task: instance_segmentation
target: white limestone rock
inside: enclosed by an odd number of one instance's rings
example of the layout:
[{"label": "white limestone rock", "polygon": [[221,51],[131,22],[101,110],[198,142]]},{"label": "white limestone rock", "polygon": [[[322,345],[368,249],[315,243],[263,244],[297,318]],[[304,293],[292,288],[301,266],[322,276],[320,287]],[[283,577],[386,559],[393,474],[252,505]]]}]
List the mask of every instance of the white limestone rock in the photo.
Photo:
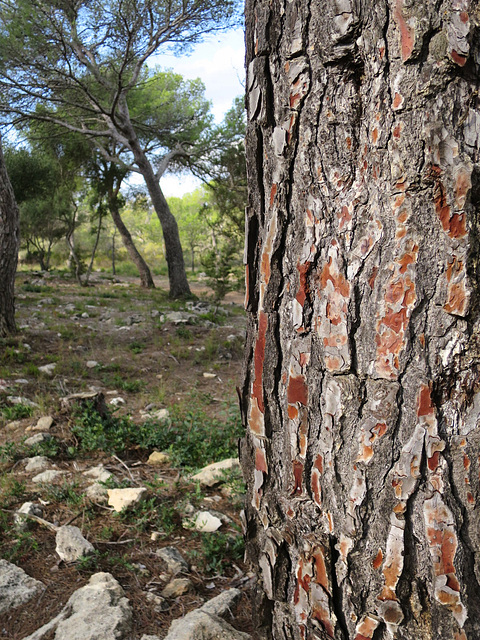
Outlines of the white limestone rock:
[{"label": "white limestone rock", "polygon": [[240,468],[239,459],[237,458],[231,458],[215,463],[211,464],[205,467],[199,472],[192,477],[193,481],[198,482],[203,486],[208,487],[212,487],[220,483],[225,480],[226,472],[234,471]]},{"label": "white limestone rock", "polygon": [[65,471],[57,470],[46,470],[32,478],[32,482],[37,483],[43,483],[47,484],[59,479],[61,476],[65,475]]},{"label": "white limestone rock", "polygon": [[118,512],[137,504],[147,495],[147,489],[143,487],[139,488],[110,489],[107,491],[108,495],[108,504],[113,507],[114,510]]},{"label": "white limestone rock", "polygon": [[21,568],[0,558],[0,615],[10,610],[25,604],[38,595],[44,590],[45,586],[41,582],[34,579],[27,574]]},{"label": "white limestone rock", "polygon": [[188,571],[189,567],[186,561],[176,547],[165,547],[161,549],[157,549],[156,554],[159,557],[166,563],[168,572],[174,575],[179,573]]},{"label": "white limestone rock", "polygon": [[30,473],[38,473],[47,469],[51,465],[51,461],[45,456],[35,456],[27,459],[26,460],[25,472]]},{"label": "white limestone rock", "polygon": [[79,528],[74,526],[66,525],[59,528],[56,534],[56,551],[59,556],[64,562],[68,563],[77,561],[81,558],[90,555],[94,552],[94,548],[92,544],[84,538]]}]

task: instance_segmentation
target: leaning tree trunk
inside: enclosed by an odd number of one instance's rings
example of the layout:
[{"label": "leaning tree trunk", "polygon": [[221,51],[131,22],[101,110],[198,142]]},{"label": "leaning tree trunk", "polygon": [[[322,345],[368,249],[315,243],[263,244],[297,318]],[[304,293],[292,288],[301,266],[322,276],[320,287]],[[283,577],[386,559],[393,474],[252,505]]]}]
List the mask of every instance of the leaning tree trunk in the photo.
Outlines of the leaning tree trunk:
[{"label": "leaning tree trunk", "polygon": [[480,178],[479,3],[474,0],[423,1],[369,0],[322,2],[311,0],[247,0],[246,10],[249,197],[246,246],[249,324],[243,403],[247,434],[242,445],[242,462],[248,485],[246,527],[248,555],[259,568],[259,629],[263,637],[279,639],[336,639],[473,640],[480,637],[480,499],[479,480],[480,348],[478,283]]},{"label": "leaning tree trunk", "polygon": [[[122,220],[120,213],[117,199],[115,195],[110,195],[109,200],[109,210],[116,228],[120,235],[124,246],[133,262],[138,270],[141,282],[141,286],[145,288],[156,288],[149,267],[135,246],[132,236]],[[112,263],[114,265],[114,258]]]},{"label": "leaning tree trunk", "polygon": [[12,187],[6,170],[0,140],[0,337],[16,332],[14,294],[14,284],[18,258],[19,236],[19,214]]},{"label": "leaning tree trunk", "polygon": [[178,226],[175,218],[171,212],[151,163],[141,146],[131,122],[126,101],[119,106],[120,119],[122,126],[122,132],[128,141],[128,147],[132,153],[139,171],[143,177],[155,211],[161,226],[164,239],[170,289],[169,293],[170,297],[176,299],[190,297],[191,293],[186,274],[182,247],[180,241]]}]

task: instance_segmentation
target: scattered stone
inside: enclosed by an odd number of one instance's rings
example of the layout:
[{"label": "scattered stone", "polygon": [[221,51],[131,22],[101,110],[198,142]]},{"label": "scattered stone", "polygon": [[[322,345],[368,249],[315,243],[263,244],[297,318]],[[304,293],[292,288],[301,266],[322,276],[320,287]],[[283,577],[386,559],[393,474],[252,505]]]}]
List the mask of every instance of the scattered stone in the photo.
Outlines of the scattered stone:
[{"label": "scattered stone", "polygon": [[209,379],[213,379],[217,377],[216,374],[208,372],[204,372],[203,375],[203,377]]},{"label": "scattered stone", "polygon": [[0,615],[12,609],[20,606],[28,602],[36,596],[45,588],[42,583],[34,579],[27,574],[20,568],[15,565],[10,563],[3,559],[0,559]]},{"label": "scattered stone", "polygon": [[19,396],[7,396],[7,400],[12,404],[16,405],[17,404],[21,404],[28,407],[34,408],[38,408],[39,406],[38,404],[32,401],[25,397]]},{"label": "scattered stone", "polygon": [[166,453],[157,451],[153,451],[148,458],[147,463],[152,466],[160,465],[164,465],[170,461],[170,456]]},{"label": "scattered stone", "polygon": [[165,320],[171,322],[176,325],[183,324],[190,324],[195,320],[195,316],[190,313],[183,312],[179,311],[173,311],[165,314]]},{"label": "scattered stone", "polygon": [[239,458],[231,458],[215,463],[211,464],[203,468],[202,470],[192,477],[192,481],[199,482],[202,486],[211,487],[224,481],[225,481],[225,472],[240,469]]},{"label": "scattered stone", "polygon": [[166,563],[168,572],[174,575],[179,573],[186,572],[190,569],[189,568],[188,564],[179,551],[174,547],[166,547],[159,549],[154,553],[159,557]]},{"label": "scattered stone", "polygon": [[35,431],[48,432],[53,424],[54,421],[52,416],[43,416],[37,421],[36,425],[32,427],[32,430]]},{"label": "scattered stone", "polygon": [[59,615],[23,640],[39,640],[56,629],[55,640],[126,640],[131,632],[132,620],[132,610],[121,586],[110,573],[98,573],[93,575],[85,586],[74,592]]},{"label": "scattered stone", "polygon": [[52,439],[52,435],[48,433],[40,432],[30,437],[25,440],[25,445],[30,446],[34,446],[40,444],[49,440]]},{"label": "scattered stone", "polygon": [[16,378],[14,381],[15,384],[23,384],[21,385],[29,384],[29,380],[22,378]]},{"label": "scattered stone", "polygon": [[122,404],[125,404],[125,400],[121,397],[118,397],[120,396],[112,398],[109,402],[109,404],[113,406],[118,406]]},{"label": "scattered stone", "polygon": [[37,483],[50,483],[55,481],[61,476],[65,474],[65,471],[57,470],[47,470],[37,475],[32,478],[32,482]]},{"label": "scattered stone", "polygon": [[16,421],[12,421],[6,424],[5,429],[11,431],[13,431],[19,428],[20,427],[22,427],[22,422],[19,420],[14,420]]},{"label": "scattered stone", "polygon": [[155,611],[160,612],[166,611],[170,608],[168,602],[162,597],[156,594],[147,591],[146,596],[146,600],[155,605]]},{"label": "scattered stone", "polygon": [[159,316],[161,312],[155,309],[150,312],[150,314],[151,318],[155,318]]},{"label": "scattered stone", "polygon": [[156,541],[160,539],[162,535],[160,532],[152,532],[150,538],[150,540],[155,542]]},{"label": "scattered stone", "polygon": [[168,583],[162,592],[162,596],[166,598],[175,598],[185,594],[189,592],[193,587],[192,582],[187,578],[175,578]]},{"label": "scattered stone", "polygon": [[119,512],[123,509],[125,509],[139,503],[145,496],[147,492],[147,488],[126,488],[122,489],[110,489],[107,491],[108,495],[108,504],[113,507],[115,511]]},{"label": "scattered stone", "polygon": [[83,472],[83,475],[94,479],[98,482],[105,482],[109,480],[109,479],[113,477],[112,473],[106,470],[103,464],[100,464],[87,470]]},{"label": "scattered stone", "polygon": [[127,317],[125,321],[127,326],[131,326],[134,324],[138,324],[144,321],[144,318],[140,315],[139,316],[138,314]]},{"label": "scattered stone", "polygon": [[162,640],[158,637],[160,636],[152,635],[146,635],[144,634],[141,638],[141,640]]},{"label": "scattered stone", "polygon": [[31,502],[27,502],[22,505],[14,515],[14,519],[16,527],[20,531],[26,531],[29,527],[32,522],[26,515],[31,515],[43,518],[43,510],[41,505]]},{"label": "scattered stone", "polygon": [[153,417],[159,420],[166,420],[168,419],[170,415],[168,409],[164,408],[163,408],[152,413],[152,417]]},{"label": "scattered stone", "polygon": [[229,590],[210,600],[198,609],[192,611],[182,618],[172,622],[168,633],[165,640],[251,640],[251,637],[246,633],[238,631],[225,621],[220,616],[225,614],[240,596],[241,592],[237,589],[229,589]]},{"label": "scattered stone", "polygon": [[71,312],[75,311],[75,306],[73,303],[69,303],[64,306],[64,310],[67,312]]},{"label": "scattered stone", "polygon": [[107,488],[103,485],[96,482],[91,485],[86,489],[85,493],[88,498],[94,502],[101,503],[106,502],[108,497]]},{"label": "scattered stone", "polygon": [[87,312],[83,312],[81,315],[81,319],[82,318],[86,319],[90,317],[88,313]]},{"label": "scattered stone", "polygon": [[63,561],[67,563],[74,562],[83,557],[90,555],[94,552],[94,548],[92,544],[84,538],[79,528],[75,526],[66,525],[59,528],[56,534],[56,552]]},{"label": "scattered stone", "polygon": [[38,306],[49,305],[51,305],[55,303],[54,299],[49,297],[48,297],[38,301]]},{"label": "scattered stone", "polygon": [[100,364],[96,361],[94,360],[90,360],[86,362],[86,366],[88,369],[92,369],[98,366]]},{"label": "scattered stone", "polygon": [[38,368],[39,371],[49,376],[53,376],[55,368],[56,368],[56,363],[48,363],[50,364],[43,365],[39,367]]},{"label": "scattered stone", "polygon": [[25,471],[29,473],[33,473],[33,472],[37,473],[41,472],[45,470],[49,467],[51,463],[49,459],[45,456],[35,456],[27,459],[26,458],[27,462],[25,467]]},{"label": "scattered stone", "polygon": [[222,525],[222,520],[216,516],[207,511],[201,511],[196,514],[193,518],[188,520],[184,522],[184,527],[188,528],[192,528],[198,531],[209,532],[213,532],[218,530]]}]

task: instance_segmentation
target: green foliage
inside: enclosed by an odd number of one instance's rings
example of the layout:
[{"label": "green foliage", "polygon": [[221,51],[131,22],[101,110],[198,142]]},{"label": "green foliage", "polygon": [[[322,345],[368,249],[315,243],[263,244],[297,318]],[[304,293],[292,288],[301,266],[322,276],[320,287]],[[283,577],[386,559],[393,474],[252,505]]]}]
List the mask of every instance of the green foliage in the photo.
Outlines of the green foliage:
[{"label": "green foliage", "polygon": [[244,544],[243,537],[239,535],[226,534],[221,532],[215,532],[211,533],[200,533],[201,552],[194,552],[190,554],[191,559],[204,571],[211,574],[221,574],[227,566],[236,561],[242,560],[244,552]]},{"label": "green foliage", "polygon": [[107,410],[103,415],[97,411],[92,403],[86,403],[74,409],[74,422],[72,428],[72,432],[79,441],[79,447],[81,451],[86,452],[97,450],[102,450],[107,453],[118,453],[135,444],[135,437],[136,425],[127,417],[117,417]]},{"label": "green foliage", "polygon": [[0,412],[5,419],[9,421],[17,420],[26,418],[30,417],[33,413],[33,408],[19,403],[11,406],[7,406],[0,408]]},{"label": "green foliage", "polygon": [[237,260],[238,252],[238,245],[234,239],[230,239],[222,245],[220,249],[208,251],[202,258],[202,262],[205,272],[208,277],[208,284],[213,289],[214,295],[214,300],[218,302],[223,299],[228,292],[239,288],[239,281],[241,275]]},{"label": "green foliage", "polygon": [[233,407],[227,408],[222,419],[210,417],[198,406],[191,410],[185,410],[179,407],[174,407],[171,413],[171,418],[164,421],[149,420],[137,425],[129,417],[117,417],[108,411],[102,415],[89,403],[75,410],[72,432],[78,440],[80,451],[86,452],[100,449],[109,453],[118,453],[132,447],[137,447],[146,450],[156,449],[168,451],[173,464],[190,469],[202,467],[212,462],[236,455],[238,438],[243,434],[239,412]]}]

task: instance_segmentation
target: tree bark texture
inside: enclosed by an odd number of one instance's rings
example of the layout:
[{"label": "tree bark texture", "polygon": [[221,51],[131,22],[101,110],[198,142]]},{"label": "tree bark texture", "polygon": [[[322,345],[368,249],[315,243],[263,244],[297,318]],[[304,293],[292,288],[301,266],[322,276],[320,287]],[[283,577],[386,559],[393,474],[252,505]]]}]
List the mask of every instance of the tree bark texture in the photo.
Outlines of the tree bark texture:
[{"label": "tree bark texture", "polygon": [[246,515],[247,553],[259,570],[258,627],[261,637],[280,639],[403,640],[473,640],[480,637],[480,511],[479,471],[480,355],[478,271],[479,267],[480,139],[480,9],[478,0],[334,0],[247,0],[246,13],[248,130],[246,139],[249,188],[246,247],[248,331],[243,405],[247,433],[240,451],[248,488]]},{"label": "tree bark texture", "polygon": [[16,332],[14,289],[16,271],[18,258],[19,236],[19,214],[13,191],[5,166],[0,143],[0,337]]}]

